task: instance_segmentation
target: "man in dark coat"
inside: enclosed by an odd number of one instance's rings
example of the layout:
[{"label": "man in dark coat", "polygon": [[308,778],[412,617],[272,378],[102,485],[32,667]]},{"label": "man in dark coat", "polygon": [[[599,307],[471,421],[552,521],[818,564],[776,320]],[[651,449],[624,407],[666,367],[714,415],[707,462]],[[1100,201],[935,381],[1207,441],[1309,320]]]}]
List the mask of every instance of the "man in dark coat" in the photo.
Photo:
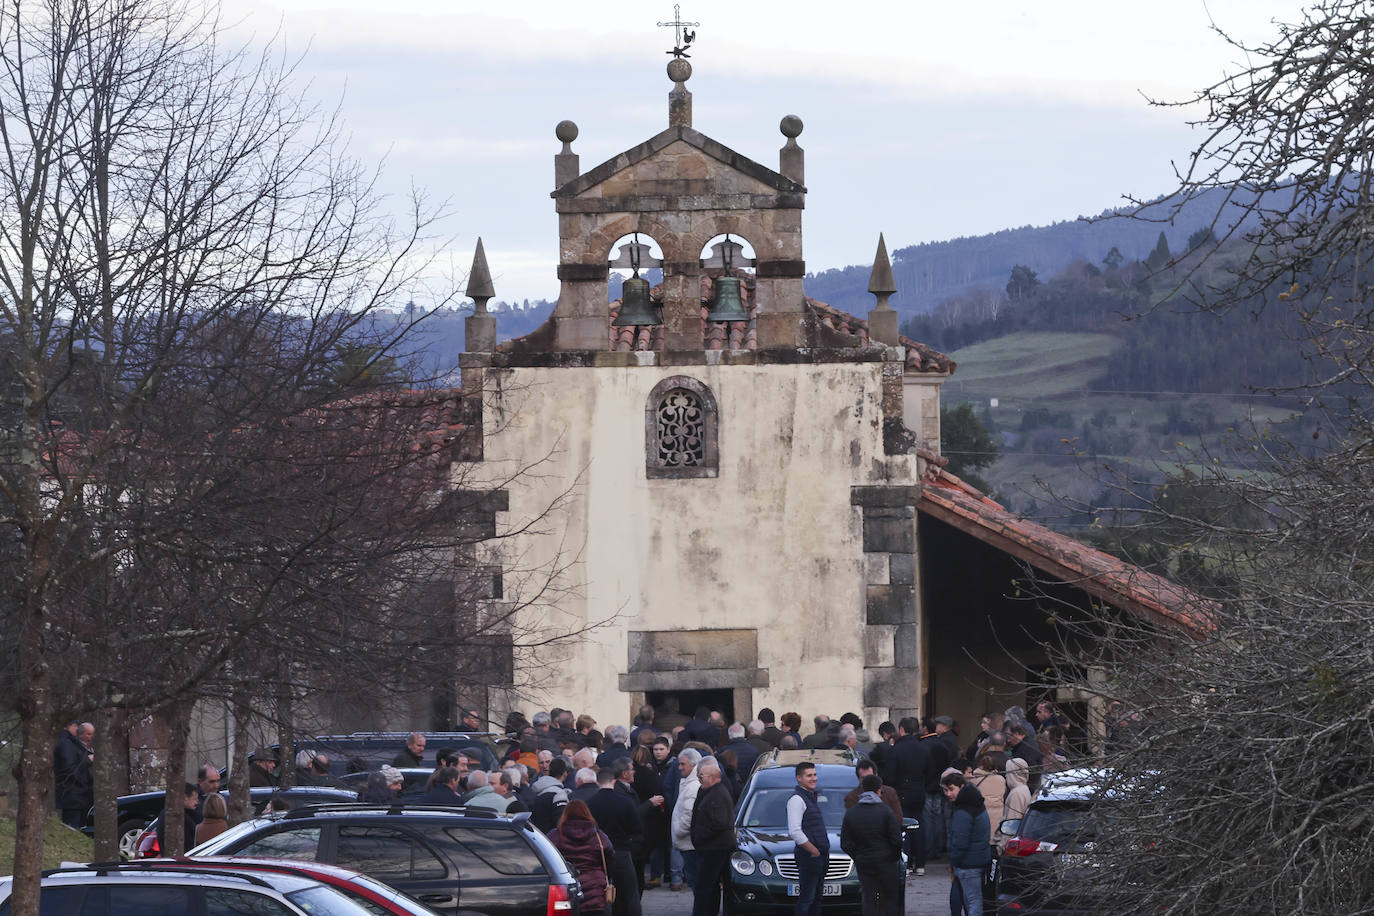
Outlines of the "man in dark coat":
[{"label": "man in dark coat", "polygon": [[828,715],[820,714],[814,717],[813,721],[815,731],[810,735],[805,737],[802,741],[802,748],[812,749],[826,746],[828,726],[830,725],[830,719]]},{"label": "man in dark coat", "polygon": [[569,800],[568,792],[562,783],[567,767],[563,758],[555,758],[550,765],[549,773],[538,778],[531,786],[535,794],[533,802],[530,806],[532,823],[546,834],[554,829]]},{"label": "man in dark coat", "polygon": [[1029,767],[1028,787],[1033,797],[1038,789],[1043,769],[1043,758],[1036,744],[1033,733],[1027,725],[1016,723],[1006,731],[1009,748],[1009,755],[1025,760]]},{"label": "man in dark coat", "polygon": [[991,862],[990,823],[984,800],[980,792],[959,774],[949,774],[941,780],[942,793],[951,803],[953,809],[949,838],[949,863],[953,879],[950,892],[951,914],[957,914],[961,906],[968,916],[981,916],[983,909],[982,885],[984,873]]},{"label": "man in dark coat", "polygon": [[758,716],[764,727],[760,736],[773,748],[777,748],[780,744],[782,739],[782,731],[775,726],[776,718],[774,711],[770,708],[766,707],[759,711]]},{"label": "man in dark coat", "polygon": [[888,916],[898,916],[902,911],[905,891],[901,863],[902,822],[878,792],[887,788],[870,768],[860,781],[856,803],[848,807],[841,826],[841,849],[852,857],[860,881],[863,916],[876,916],[881,910]]},{"label": "man in dark coat", "polygon": [[[925,801],[926,784],[930,781],[931,761],[929,750],[918,735],[920,724],[914,717],[905,717],[898,724],[898,737],[890,754],[894,786],[901,801],[904,816],[921,820]],[[922,826],[908,833],[908,858],[917,875],[924,875],[926,859]]]},{"label": "man in dark coat", "polygon": [[277,780],[275,773],[277,766],[276,749],[263,747],[254,751],[250,764],[250,787],[273,787],[277,785]]},{"label": "man in dark coat", "polygon": [[[203,819],[199,804],[200,800],[197,785],[192,783],[185,783],[183,795],[183,852],[189,850],[196,845],[194,841],[196,829]],[[164,835],[164,810],[153,823],[160,853],[165,856],[169,854]]]},{"label": "man in dark coat", "polygon": [[431,789],[416,800],[416,804],[423,805],[459,807],[462,803],[459,792],[460,774],[458,768],[446,766],[438,769],[433,776],[433,785]]},{"label": "man in dark coat", "polygon": [[617,889],[612,911],[615,916],[640,916],[641,910],[638,885],[632,853],[632,843],[642,836],[643,830],[636,799],[617,788],[616,772],[610,767],[603,767],[597,773],[597,790],[586,802],[599,828],[606,834],[614,848],[613,862],[607,862],[611,869],[610,878]]},{"label": "man in dark coat", "polygon": [[60,809],[63,823],[75,829],[80,829],[87,813],[93,804],[92,757],[91,743],[94,736],[94,727],[89,723],[80,724],[73,722],[66,726],[59,735],[53,751],[53,758],[56,806]]},{"label": "man in dark coat", "polygon": [[730,725],[727,731],[730,740],[720,749],[734,751],[737,760],[736,769],[742,780],[750,773],[759,754],[758,749],[745,738],[745,729],[741,724],[735,723]]},{"label": "man in dark coat", "polygon": [[609,743],[608,747],[594,758],[598,769],[609,767],[617,760],[631,758],[631,751],[627,745],[628,731],[624,726],[612,725],[606,730],[606,738]]},{"label": "man in dark coat", "polygon": [[891,770],[891,748],[896,736],[896,727],[891,721],[883,721],[878,728],[878,738],[869,752],[869,756],[874,763],[877,774],[883,779],[885,784],[891,785],[894,780],[894,775]]},{"label": "man in dark coat", "polygon": [[900,799],[893,788],[883,783],[882,779],[877,774],[874,763],[867,759],[861,759],[855,764],[855,769],[859,782],[844,798],[844,805],[846,809],[852,808],[857,802],[862,792],[867,791],[863,789],[863,780],[869,775],[877,775],[879,788],[876,790],[882,802],[892,810],[900,826],[904,816],[902,811]]},{"label": "man in dark coat", "polygon": [[402,768],[417,768],[423,766],[423,756],[426,745],[426,737],[422,734],[417,732],[409,734],[405,746],[395,756],[389,764],[395,767]]},{"label": "man in dark coat", "polygon": [[684,728],[682,735],[683,742],[700,741],[712,747],[716,747],[716,730],[709,723],[710,710],[706,706],[701,706],[696,709],[694,717]]},{"label": "man in dark coat", "polygon": [[714,762],[702,762],[697,771],[700,787],[693,807],[691,825],[691,841],[699,859],[699,871],[694,890],[693,916],[715,916],[720,908],[720,885],[729,858],[736,845],[733,798],[722,782],[722,770]]}]

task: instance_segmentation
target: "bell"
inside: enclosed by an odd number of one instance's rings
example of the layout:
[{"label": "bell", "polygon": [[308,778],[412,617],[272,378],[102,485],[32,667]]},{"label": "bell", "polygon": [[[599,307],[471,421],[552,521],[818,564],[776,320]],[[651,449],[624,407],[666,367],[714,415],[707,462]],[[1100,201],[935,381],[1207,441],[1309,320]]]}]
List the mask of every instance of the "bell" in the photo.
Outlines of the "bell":
[{"label": "bell", "polygon": [[650,298],[650,283],[636,275],[623,281],[621,309],[612,324],[617,327],[661,324],[662,322]]},{"label": "bell", "polygon": [[711,322],[727,322],[748,321],[749,317],[742,301],[740,292],[741,280],[735,277],[723,276],[715,279],[713,296],[711,302],[711,309],[706,318]]}]

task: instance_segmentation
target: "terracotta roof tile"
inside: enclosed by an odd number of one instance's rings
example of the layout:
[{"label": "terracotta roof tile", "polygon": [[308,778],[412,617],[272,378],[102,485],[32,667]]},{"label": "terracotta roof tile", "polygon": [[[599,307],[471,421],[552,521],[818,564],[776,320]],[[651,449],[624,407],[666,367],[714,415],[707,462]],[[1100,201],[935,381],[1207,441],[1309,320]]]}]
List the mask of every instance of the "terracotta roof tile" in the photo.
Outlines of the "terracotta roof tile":
[{"label": "terracotta roof tile", "polygon": [[1213,604],[1180,585],[1012,513],[970,485],[938,466],[944,460],[923,449],[918,452],[927,463],[918,509],[1118,608],[1197,633],[1210,630]]}]

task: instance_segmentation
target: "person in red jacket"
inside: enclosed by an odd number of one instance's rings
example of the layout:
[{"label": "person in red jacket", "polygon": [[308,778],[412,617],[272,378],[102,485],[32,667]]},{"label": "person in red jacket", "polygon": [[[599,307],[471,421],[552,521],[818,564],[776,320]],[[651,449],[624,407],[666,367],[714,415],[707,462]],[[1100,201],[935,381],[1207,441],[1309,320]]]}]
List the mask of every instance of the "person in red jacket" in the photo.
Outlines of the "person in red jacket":
[{"label": "person in red jacket", "polygon": [[575,868],[584,894],[581,913],[602,913],[608,909],[606,900],[607,868],[614,860],[615,850],[606,834],[599,830],[587,804],[580,800],[572,800],[567,805],[560,819],[558,827],[548,834],[548,839],[559,849],[567,863]]}]

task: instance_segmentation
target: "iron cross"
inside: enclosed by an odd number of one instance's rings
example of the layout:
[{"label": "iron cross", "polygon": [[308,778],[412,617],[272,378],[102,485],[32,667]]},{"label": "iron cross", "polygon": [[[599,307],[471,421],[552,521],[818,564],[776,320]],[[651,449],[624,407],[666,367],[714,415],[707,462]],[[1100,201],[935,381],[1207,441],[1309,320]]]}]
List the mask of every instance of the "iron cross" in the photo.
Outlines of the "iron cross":
[{"label": "iron cross", "polygon": [[689,22],[681,20],[680,11],[680,4],[674,4],[674,20],[670,22],[657,22],[658,27],[673,27],[675,31],[675,47],[666,53],[671,54],[675,57],[691,57],[685,50],[695,38],[695,33],[690,31],[684,31],[684,27],[699,27],[700,22]]}]

